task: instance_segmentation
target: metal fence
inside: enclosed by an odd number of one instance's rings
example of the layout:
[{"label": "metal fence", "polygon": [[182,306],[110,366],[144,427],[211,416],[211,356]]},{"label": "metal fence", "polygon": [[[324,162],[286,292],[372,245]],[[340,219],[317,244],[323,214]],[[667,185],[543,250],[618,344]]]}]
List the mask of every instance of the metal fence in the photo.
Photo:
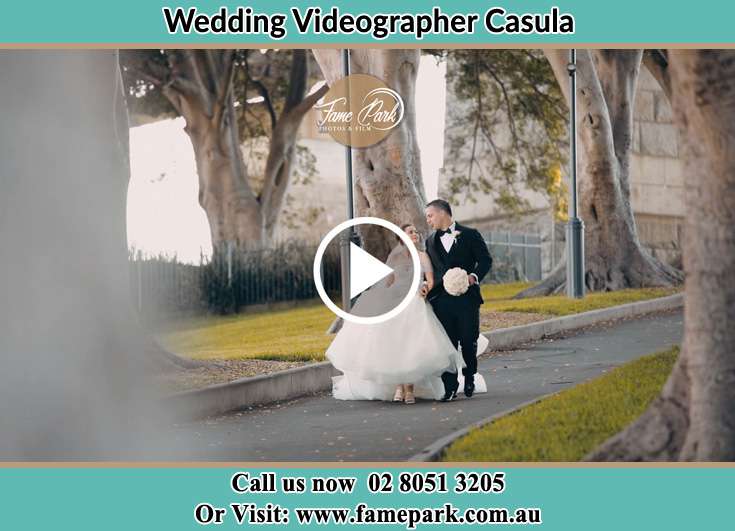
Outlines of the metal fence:
[{"label": "metal fence", "polygon": [[[130,257],[130,279],[132,299],[139,312],[147,316],[188,313],[201,313],[207,311],[218,313],[235,313],[251,306],[316,298],[317,294],[313,280],[313,261],[316,245],[293,242],[289,242],[265,249],[239,249],[232,245],[223,247],[210,258],[202,258],[200,265],[182,264],[171,258],[146,258],[140,255]],[[485,282],[505,282],[521,280],[539,280],[541,276],[541,243],[539,235],[492,231],[483,234],[493,258],[493,267]],[[329,246],[322,264],[323,283],[328,293],[338,295],[341,286],[338,247]]]},{"label": "metal fence", "polygon": [[541,238],[538,234],[516,233],[509,231],[490,231],[482,233],[493,258],[493,267],[488,280],[496,282],[525,281],[537,281],[542,279],[542,252]]},{"label": "metal fence", "polygon": [[132,300],[137,310],[142,314],[167,313],[194,313],[204,311],[206,307],[205,298],[202,293],[201,276],[202,266],[178,263],[175,259],[157,258],[146,258],[139,255],[129,260],[130,281]]},{"label": "metal fence", "polygon": [[[202,258],[200,265],[182,264],[173,259],[132,256],[129,262],[132,299],[139,312],[148,316],[171,314],[211,312],[218,313],[235,313],[250,306],[317,298],[313,275],[313,261],[316,245],[289,242],[268,248],[254,249],[239,249],[232,245],[216,250],[210,258]],[[334,252],[326,252],[323,262],[323,284],[328,294],[340,290],[339,258]]]}]

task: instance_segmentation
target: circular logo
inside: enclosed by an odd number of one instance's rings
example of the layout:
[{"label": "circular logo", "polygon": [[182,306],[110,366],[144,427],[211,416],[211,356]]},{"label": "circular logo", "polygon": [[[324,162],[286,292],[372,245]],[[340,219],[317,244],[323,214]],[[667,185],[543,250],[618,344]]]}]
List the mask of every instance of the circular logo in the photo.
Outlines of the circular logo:
[{"label": "circular logo", "polygon": [[330,134],[334,140],[344,145],[358,148],[371,146],[383,140],[401,121],[404,115],[405,107],[400,94],[383,83],[379,78],[364,74],[353,74],[336,81],[320,102],[313,107],[318,111],[317,125],[319,130]]},{"label": "circular logo", "polygon": [[[375,324],[389,320],[399,314],[410,304],[418,289],[421,275],[421,268],[419,255],[413,243],[405,232],[394,224],[381,218],[371,217],[359,217],[341,223],[328,232],[318,246],[313,265],[314,280],[318,294],[327,307],[338,316],[347,321],[362,324]],[[385,313],[375,316],[360,316],[354,315],[338,307],[329,297],[325,291],[321,277],[321,263],[328,244],[343,231],[357,225],[374,224],[389,230],[398,236],[409,251],[412,261],[413,273],[411,285],[406,295],[397,306]],[[360,279],[350,278],[350,283],[359,282]]]}]

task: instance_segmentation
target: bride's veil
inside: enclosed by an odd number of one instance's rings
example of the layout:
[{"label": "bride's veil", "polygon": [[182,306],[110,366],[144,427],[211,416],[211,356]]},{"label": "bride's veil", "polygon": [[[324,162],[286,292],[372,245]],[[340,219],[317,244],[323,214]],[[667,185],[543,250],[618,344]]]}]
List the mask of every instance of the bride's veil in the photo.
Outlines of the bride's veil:
[{"label": "bride's veil", "polygon": [[385,263],[394,270],[394,275],[400,276],[403,281],[409,280],[402,277],[410,277],[413,270],[413,261],[409,252],[403,244],[399,243],[391,250]]},{"label": "bride's veil", "polygon": [[398,266],[405,266],[411,264],[412,260],[410,255],[403,244],[399,243],[392,249],[387,258],[385,264],[394,269]]}]

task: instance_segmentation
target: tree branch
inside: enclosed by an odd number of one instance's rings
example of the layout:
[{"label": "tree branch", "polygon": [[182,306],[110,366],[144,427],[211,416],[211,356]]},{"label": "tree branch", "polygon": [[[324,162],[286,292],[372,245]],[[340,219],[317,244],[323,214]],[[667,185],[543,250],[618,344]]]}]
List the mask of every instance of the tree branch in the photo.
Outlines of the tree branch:
[{"label": "tree branch", "polygon": [[135,73],[139,77],[149,82],[158,87],[162,86],[166,82],[170,76],[169,70],[164,66],[153,61],[148,57],[149,51],[130,51],[126,52],[124,58],[125,68],[130,71]]},{"label": "tree branch", "polygon": [[635,100],[637,83],[643,54],[643,50],[596,50],[592,52],[596,59],[596,69],[599,81],[603,89],[603,95],[610,119],[613,134],[612,139],[612,146],[618,163],[624,171],[620,171],[619,180],[626,199],[629,195],[628,170],[632,145],[633,105]]},{"label": "tree branch", "polygon": [[[213,113],[213,123],[220,125],[227,105],[233,104],[230,97],[233,83],[235,68],[235,63],[234,58],[235,54],[234,50],[226,50],[222,52],[222,70],[217,72],[214,78],[216,92]],[[214,65],[214,59],[211,54],[211,50],[207,51],[208,62]]]},{"label": "tree branch", "polygon": [[[610,117],[601,85],[599,81],[592,57],[589,50],[582,49],[577,52],[577,82],[579,111],[578,116],[579,135],[587,135],[593,129],[604,135],[605,141],[613,147],[613,134]],[[567,69],[568,59],[567,50],[555,50],[545,49],[544,53],[550,63],[568,106],[569,102],[569,75]],[[584,119],[589,122],[588,127],[582,127]]]},{"label": "tree branch", "polygon": [[287,114],[290,110],[301,102],[305,94],[308,77],[308,66],[306,50],[300,49],[295,49],[292,53],[292,59],[289,77],[289,83],[283,110],[283,114]]},{"label": "tree branch", "polygon": [[126,69],[132,73],[137,77],[141,79],[149,82],[155,86],[160,88],[163,84],[162,80],[139,68],[134,66],[127,65]]},{"label": "tree branch", "polygon": [[[281,115],[273,126],[268,157],[266,162],[265,179],[260,199],[261,204],[264,208],[266,231],[271,234],[276,224],[289,183],[292,168],[298,128],[304,116],[313,105],[329,90],[326,83],[307,97],[303,97],[307,70],[302,66],[297,66],[291,70],[291,83],[297,85],[296,89],[289,87],[289,99]],[[305,54],[301,54],[302,59],[294,59],[294,63],[306,60]]]},{"label": "tree branch", "polygon": [[212,117],[213,111],[212,93],[204,82],[201,76],[200,67],[197,56],[198,50],[176,50],[170,53],[173,77],[177,85],[182,86],[186,86],[192,96],[199,98],[208,115]]},{"label": "tree branch", "polygon": [[479,70],[479,61],[478,52],[474,51],[473,53],[475,61],[474,62],[474,70],[477,88],[477,107],[476,114],[477,112],[473,133],[473,138],[470,155],[467,182],[468,186],[471,183],[473,166],[476,160],[476,149],[478,133],[482,112],[482,87],[480,83]]},{"label": "tree branch", "polygon": [[258,92],[264,99],[265,104],[271,120],[271,128],[275,129],[277,122],[277,116],[271,99],[268,90],[263,83],[259,80],[252,80],[253,85],[255,86]]},{"label": "tree branch", "polygon": [[490,66],[483,62],[486,70],[496,82],[500,86],[506,108],[506,112],[509,123],[510,132],[513,140],[513,144],[527,174],[529,173],[529,169],[523,156],[519,144],[519,138],[511,101],[508,91],[503,81]]},{"label": "tree branch", "polygon": [[[213,50],[207,49],[200,52],[202,58],[206,68],[207,74],[207,84],[210,91],[214,96],[215,102],[219,101],[220,90],[223,84],[220,79],[222,71],[215,62],[217,62]],[[226,52],[226,50],[217,53],[222,54]]]},{"label": "tree branch", "polygon": [[328,85],[325,82],[321,87],[312,93],[307,96],[292,110],[290,114],[303,115],[311,109],[318,101],[320,99],[327,93],[329,89]]},{"label": "tree branch", "polygon": [[313,49],[312,52],[319,65],[321,70],[328,85],[332,85],[336,81],[342,77],[341,58],[342,54],[342,50],[336,49]]}]

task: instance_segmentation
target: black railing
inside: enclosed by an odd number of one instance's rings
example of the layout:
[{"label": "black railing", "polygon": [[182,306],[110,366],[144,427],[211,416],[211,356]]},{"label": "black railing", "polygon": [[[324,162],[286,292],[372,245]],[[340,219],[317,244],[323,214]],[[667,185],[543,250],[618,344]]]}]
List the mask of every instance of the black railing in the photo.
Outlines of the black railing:
[{"label": "black railing", "polygon": [[[211,258],[202,258],[200,265],[181,264],[175,259],[163,257],[151,258],[131,254],[130,265],[131,293],[137,309],[143,314],[201,313],[206,311],[223,314],[238,312],[249,306],[310,299],[318,297],[313,279],[313,262],[316,249],[315,245],[292,242],[285,242],[272,247],[256,249],[250,248],[242,249],[232,245],[223,245],[216,249]],[[322,280],[326,291],[331,294],[339,291],[340,283],[339,256],[329,247],[322,262]]]},{"label": "black railing", "polygon": [[[138,311],[148,317],[209,312],[223,314],[236,313],[257,305],[313,299],[317,297],[313,276],[313,262],[317,245],[292,241],[265,248],[239,248],[233,245],[220,245],[210,258],[202,257],[199,265],[183,264],[170,257],[147,257],[131,252],[130,257],[131,296]],[[483,234],[493,257],[493,267],[485,282],[506,282],[520,280],[537,280],[541,278],[541,243],[538,236],[505,232],[490,232]],[[328,246],[322,262],[322,279],[326,292],[337,296],[341,290],[338,246]]]}]

